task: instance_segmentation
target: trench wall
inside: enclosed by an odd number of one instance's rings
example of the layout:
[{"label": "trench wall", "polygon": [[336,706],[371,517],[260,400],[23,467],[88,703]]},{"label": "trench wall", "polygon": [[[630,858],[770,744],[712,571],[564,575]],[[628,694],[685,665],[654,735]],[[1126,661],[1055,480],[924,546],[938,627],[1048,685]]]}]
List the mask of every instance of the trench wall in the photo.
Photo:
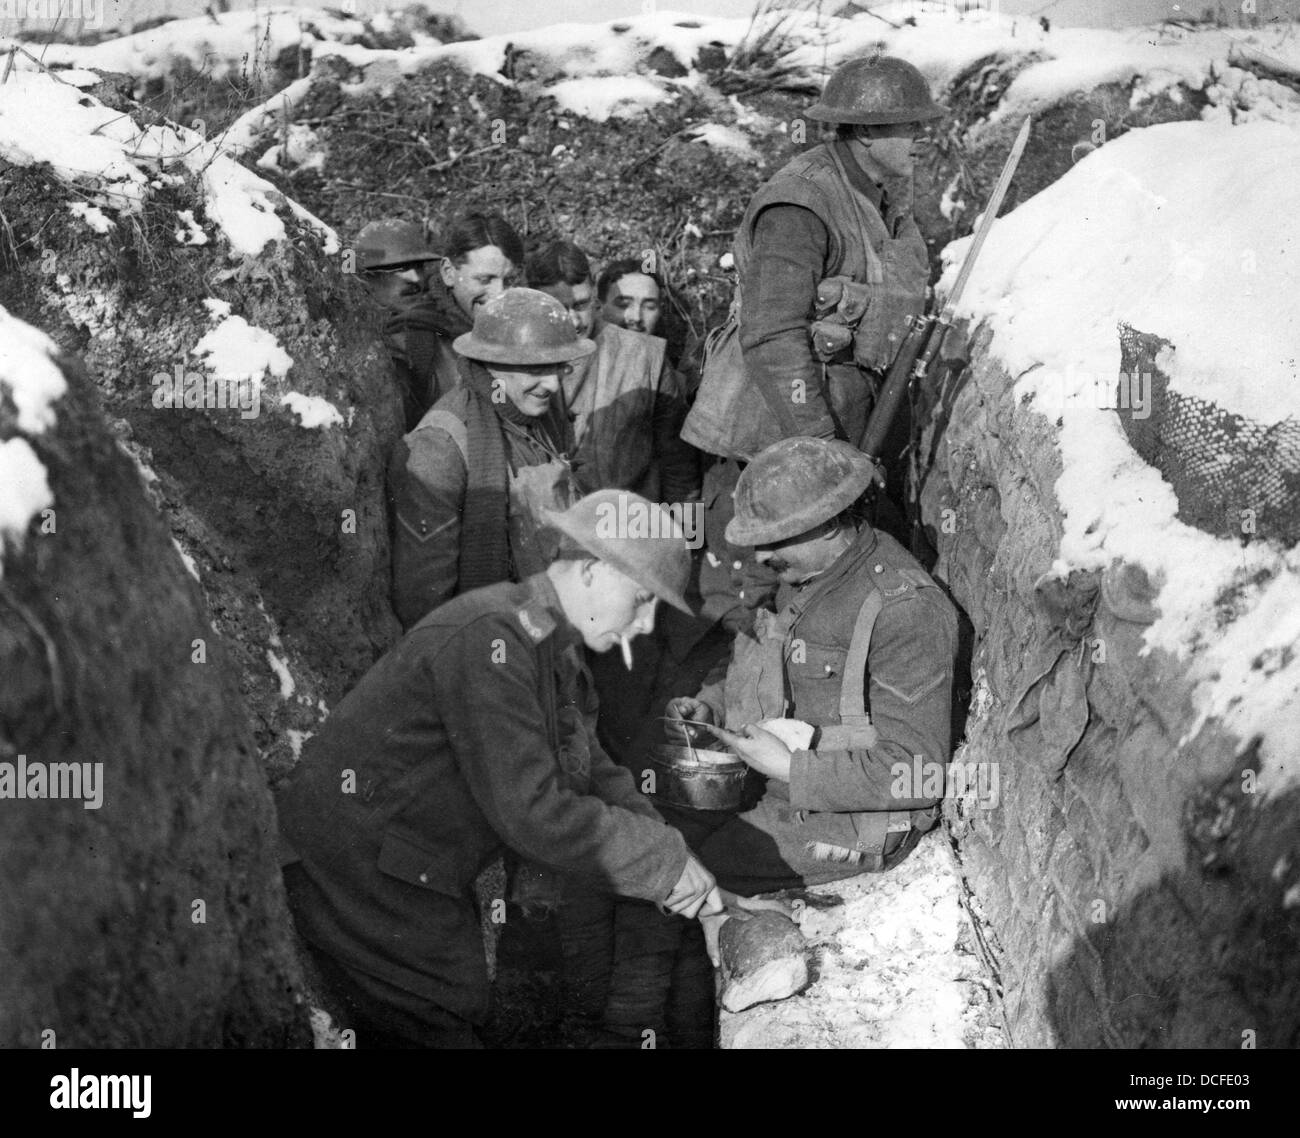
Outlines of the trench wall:
[{"label": "trench wall", "polygon": [[1063,525],[1053,487],[1061,471],[1055,424],[1012,396],[1013,380],[980,336],[948,420],[931,429],[934,463],[922,495],[923,518],[939,557],[936,570],[969,620],[972,639],[971,710],[959,762],[997,766],[997,800],[975,788],[945,807],[977,920],[1000,978],[1008,1028],[1017,1047],[1293,1047],[1300,1043],[1300,970],[1294,952],[1300,916],[1295,882],[1300,797],[1248,794],[1256,747],[1210,723],[1191,740],[1181,738],[1196,716],[1185,664],[1157,650],[1143,655],[1142,633],[1155,614],[1155,587],[1139,567],[1116,562],[1100,573],[1074,574],[1065,582],[1043,579],[1058,552]]}]

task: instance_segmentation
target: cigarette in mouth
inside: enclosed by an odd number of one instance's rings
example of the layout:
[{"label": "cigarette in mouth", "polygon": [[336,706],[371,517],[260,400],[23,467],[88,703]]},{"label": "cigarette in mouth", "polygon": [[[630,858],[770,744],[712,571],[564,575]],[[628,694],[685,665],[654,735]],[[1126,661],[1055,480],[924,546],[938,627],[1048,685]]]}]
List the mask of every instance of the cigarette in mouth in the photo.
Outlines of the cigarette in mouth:
[{"label": "cigarette in mouth", "polygon": [[633,659],[631,643],[626,636],[619,636],[623,659],[626,669],[630,672],[633,666]]}]

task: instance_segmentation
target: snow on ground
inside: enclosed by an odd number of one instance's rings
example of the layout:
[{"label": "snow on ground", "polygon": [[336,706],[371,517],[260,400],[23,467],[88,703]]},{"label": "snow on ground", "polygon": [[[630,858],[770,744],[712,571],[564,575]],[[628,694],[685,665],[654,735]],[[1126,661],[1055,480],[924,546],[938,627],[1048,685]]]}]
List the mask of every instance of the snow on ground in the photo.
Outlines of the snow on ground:
[{"label": "snow on ground", "polygon": [[251,380],[259,385],[267,371],[277,379],[283,379],[292,365],[292,359],[270,332],[251,325],[241,316],[231,315],[227,312],[219,316],[217,325],[206,333],[191,350],[191,354],[201,359],[208,374],[218,380],[239,381]]},{"label": "snow on ground", "polygon": [[[54,403],[67,391],[65,377],[53,361],[58,351],[51,338],[0,308],[0,396],[14,405],[17,429],[35,435],[55,425]],[[54,503],[45,467],[25,438],[14,437],[0,442],[0,558],[8,547],[20,547],[32,518]],[[0,574],[3,575],[3,563],[0,559]]]},{"label": "snow on ground", "polygon": [[647,108],[666,100],[669,96],[663,84],[642,76],[631,74],[576,78],[564,80],[549,87],[546,92],[554,97],[562,109],[602,123],[612,117],[628,117],[638,115]]},{"label": "snow on ground", "polygon": [[[367,72],[366,85],[392,83],[435,60],[444,60],[503,84],[505,71],[555,97],[565,110],[599,121],[639,113],[699,84],[703,78],[695,66],[702,48],[716,44],[730,52],[780,24],[792,50],[786,61],[819,81],[844,60],[882,50],[914,62],[938,90],[975,61],[996,53],[1034,59],[1018,74],[992,118],[1019,117],[1040,105],[1105,82],[1133,83],[1133,105],[1181,83],[1210,95],[1206,116],[1283,117],[1296,113],[1300,98],[1283,85],[1256,78],[1237,65],[1241,53],[1269,56],[1300,68],[1300,37],[1285,35],[1286,29],[1054,28],[1046,32],[1035,22],[982,10],[959,14],[950,6],[927,7],[906,0],[873,8],[877,16],[845,20],[808,11],[765,13],[757,19],[703,17],[675,11],[658,11],[596,24],[563,24],[451,44],[424,43],[402,50],[370,49],[355,42],[361,24],[310,9],[269,9],[256,22],[248,12],[221,15],[218,28],[209,19],[174,22],[154,31],[89,48],[60,48],[54,59],[81,67],[100,65],[149,76],[163,73],[168,58],[209,59],[213,68],[235,69],[269,34],[272,52],[307,41],[316,61],[334,55]],[[271,132],[306,91],[310,80],[299,79],[233,124],[223,142],[233,153],[242,153]],[[683,78],[664,77],[647,67],[655,51],[687,70]],[[770,130],[769,124],[739,121],[744,130]],[[292,165],[309,159],[290,155]]]},{"label": "snow on ground", "polygon": [[21,167],[46,162],[61,180],[83,192],[95,207],[128,214],[138,213],[153,189],[180,179],[179,169],[201,181],[208,216],[221,228],[235,254],[258,256],[269,242],[286,238],[286,228],[275,210],[283,205],[318,233],[327,252],[338,249],[337,237],[329,227],[286,198],[273,186],[223,153],[218,145],[183,127],[172,125],[140,127],[129,116],[113,110],[82,91],[42,72],[18,70],[11,74],[0,103],[0,156]]},{"label": "snow on ground", "polygon": [[182,61],[216,79],[242,77],[272,64],[283,50],[297,48],[313,51],[328,42],[348,43],[366,34],[366,24],[360,19],[310,8],[269,7],[173,21],[157,27],[90,46],[52,43],[42,50],[45,65],[123,72],[143,78],[160,78],[172,72]]},{"label": "snow on ground", "polygon": [[[1188,657],[1201,714],[1188,738],[1213,714],[1243,740],[1264,733],[1262,783],[1275,790],[1300,779],[1300,656],[1300,555],[1259,540],[1247,544],[1220,539],[1177,521],[1174,490],[1130,446],[1109,397],[1120,369],[1119,322],[1162,337],[1175,346],[1159,363],[1169,369],[1171,387],[1267,424],[1300,420],[1300,265],[1300,219],[1295,210],[1295,171],[1300,169],[1300,129],[1262,120],[1235,126],[1221,120],[1164,124],[1128,133],[1080,161],[1065,177],[996,222],[959,310],[989,324],[994,334],[989,350],[1020,380],[1015,392],[1051,419],[1060,416],[1063,471],[1056,490],[1065,518],[1058,568],[1102,567],[1117,558],[1142,565],[1161,583],[1160,617],[1146,632],[1146,645]],[[1219,629],[1215,600],[1234,583],[1245,587],[1241,614],[1227,629]],[[951,286],[969,238],[945,250],[948,268],[940,288]]]},{"label": "snow on ground", "polygon": [[802,993],[784,1001],[760,1005],[737,1014],[721,1013],[721,1046],[732,1049],[786,1048],[999,1048],[1007,1045],[989,994],[992,982],[981,960],[972,952],[973,934],[960,898],[960,885],[940,832],[927,836],[909,858],[888,873],[864,875],[808,890],[812,896],[840,902],[824,909],[807,905],[799,924],[817,956],[813,983]]},{"label": "snow on ground", "polygon": [[290,392],[282,397],[280,402],[298,416],[300,426],[306,429],[320,429],[334,425],[342,426],[344,422],[343,416],[335,406],[325,399],[296,392]]},{"label": "snow on ground", "polygon": [[289,669],[286,660],[278,656],[268,648],[266,654],[269,666],[276,675],[280,685],[280,695],[283,700],[291,699],[296,689],[295,682]]}]

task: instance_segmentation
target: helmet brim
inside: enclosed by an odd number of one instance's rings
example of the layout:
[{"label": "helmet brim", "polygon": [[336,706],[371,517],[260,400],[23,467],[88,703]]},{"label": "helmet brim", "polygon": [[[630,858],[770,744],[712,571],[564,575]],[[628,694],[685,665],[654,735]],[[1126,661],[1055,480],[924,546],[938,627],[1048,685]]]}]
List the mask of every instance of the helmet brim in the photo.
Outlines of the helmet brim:
[{"label": "helmet brim", "polygon": [[478,339],[472,331],[458,336],[453,342],[452,347],[459,355],[485,363],[516,364],[529,364],[565,363],[591,355],[596,349],[595,341],[582,337],[569,344],[546,348],[523,349],[488,343]]},{"label": "helmet brim", "polygon": [[803,116],[820,122],[862,125],[893,125],[912,122],[922,122],[941,117],[944,113],[943,109],[937,105],[927,109],[901,109],[897,111],[870,111],[854,112],[819,103],[806,110]]},{"label": "helmet brim", "polygon": [[383,257],[373,260],[366,258],[359,258],[358,271],[365,272],[409,264],[426,263],[442,260],[442,255],[431,251],[426,253],[400,257]]},{"label": "helmet brim", "polygon": [[562,532],[577,545],[586,550],[594,557],[611,565],[625,576],[647,589],[688,616],[694,615],[681,590],[624,558],[618,546],[604,540],[575,523],[562,512],[544,509],[543,514],[547,524]]},{"label": "helmet brim", "polygon": [[724,530],[725,541],[739,547],[752,547],[788,540],[809,532],[835,517],[854,503],[871,485],[873,478],[871,466],[867,464],[864,468],[853,472],[828,491],[825,496],[801,510],[784,518],[768,520],[746,519],[734,514]]}]

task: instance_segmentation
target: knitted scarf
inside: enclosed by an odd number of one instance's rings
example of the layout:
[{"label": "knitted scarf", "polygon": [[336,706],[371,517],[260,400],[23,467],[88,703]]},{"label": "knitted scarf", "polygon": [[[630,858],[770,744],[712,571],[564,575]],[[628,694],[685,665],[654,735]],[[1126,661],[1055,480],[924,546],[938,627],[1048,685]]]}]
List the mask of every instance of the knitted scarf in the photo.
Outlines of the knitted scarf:
[{"label": "knitted scarf", "polygon": [[426,381],[431,373],[436,353],[436,338],[440,337],[450,342],[460,335],[472,331],[472,320],[464,314],[442,282],[436,279],[430,281],[428,294],[392,316],[384,327],[385,335],[402,346],[405,358],[413,373],[422,381]]},{"label": "knitted scarf", "polygon": [[461,544],[459,559],[459,591],[463,592],[510,579],[511,569],[508,522],[509,476],[503,420],[526,428],[532,421],[508,400],[493,401],[493,377],[482,364],[462,357],[458,361],[462,382],[468,395],[466,405],[467,489],[462,517]]}]

